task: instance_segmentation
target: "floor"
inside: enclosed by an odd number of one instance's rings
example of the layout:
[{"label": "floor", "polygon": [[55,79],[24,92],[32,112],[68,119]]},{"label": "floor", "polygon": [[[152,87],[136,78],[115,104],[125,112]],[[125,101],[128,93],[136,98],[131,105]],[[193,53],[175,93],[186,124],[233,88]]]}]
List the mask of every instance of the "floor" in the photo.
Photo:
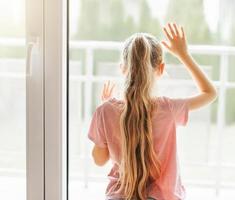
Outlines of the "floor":
[{"label": "floor", "polygon": [[[70,200],[91,199],[99,200],[103,200],[105,199],[103,193],[105,189],[105,185],[98,183],[89,183],[88,188],[85,188],[83,183],[81,182],[74,181],[70,183]],[[207,188],[201,188],[187,187],[187,196],[186,200],[231,200],[235,199],[235,190],[222,190],[219,197],[216,197],[215,192],[215,190]]]},{"label": "floor", "polygon": [[[70,182],[70,189],[69,200],[104,200],[104,196],[105,184],[103,183],[98,183],[90,182],[87,188],[84,187],[84,183],[83,182],[74,180]],[[4,177],[0,177],[0,193],[1,199],[8,200],[26,200],[26,194],[25,196],[26,187],[25,180],[22,178],[10,177],[6,177],[2,176]],[[235,190],[227,189],[221,189],[221,191],[219,197],[215,197],[215,190],[207,188],[203,188],[187,187],[187,199],[185,200],[231,200],[235,199]]]}]

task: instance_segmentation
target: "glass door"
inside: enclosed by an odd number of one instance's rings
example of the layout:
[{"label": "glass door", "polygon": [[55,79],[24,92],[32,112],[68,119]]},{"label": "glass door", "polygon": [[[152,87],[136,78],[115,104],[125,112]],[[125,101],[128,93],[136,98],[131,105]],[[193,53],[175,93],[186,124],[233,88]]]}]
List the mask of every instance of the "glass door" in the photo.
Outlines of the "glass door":
[{"label": "glass door", "polygon": [[[233,154],[235,150],[233,142],[235,126],[234,108],[235,88],[234,82],[235,78],[234,68],[235,54],[233,32],[235,25],[233,18],[235,6],[231,1],[208,1],[198,0],[190,1],[182,0],[156,1],[148,0],[128,1],[116,0],[70,0],[68,17],[69,25],[69,113],[68,117],[69,127],[68,141],[69,147],[69,200],[82,199],[105,199],[105,192],[108,182],[107,175],[112,166],[111,160],[102,167],[95,166],[91,153],[94,144],[87,138],[88,128],[93,113],[97,106],[102,103],[101,94],[104,83],[108,80],[116,83],[113,96],[118,97],[122,88],[122,82],[123,78],[119,69],[121,43],[134,32],[147,32],[156,36],[159,41],[164,39],[162,28],[168,22],[176,22],[184,26],[188,37],[190,51],[207,74],[213,80],[219,91],[217,100],[208,106],[190,114],[190,122],[186,128],[179,128],[177,137],[178,141],[178,149],[182,172],[182,180],[187,189],[188,199],[204,199],[220,197],[220,199],[234,198],[235,173],[234,168],[235,160]],[[164,56],[167,74],[158,82],[156,94],[172,97],[190,96],[196,92],[196,88],[183,65],[171,55],[166,52]]]},{"label": "glass door", "polygon": [[25,83],[26,79],[25,75],[26,61],[26,53],[25,40],[26,36],[25,29],[25,0],[14,0],[15,6],[13,10],[12,4],[7,1],[1,1],[0,4],[0,77],[0,155],[0,190],[1,198],[11,200],[15,199],[26,200],[26,87]]},{"label": "glass door", "polygon": [[42,74],[43,68],[42,62],[43,48],[42,9],[42,1],[12,0],[8,1],[4,0],[0,2],[0,125],[0,190],[1,198],[9,200],[24,200],[28,199],[41,200],[43,199],[43,136],[43,78]]}]

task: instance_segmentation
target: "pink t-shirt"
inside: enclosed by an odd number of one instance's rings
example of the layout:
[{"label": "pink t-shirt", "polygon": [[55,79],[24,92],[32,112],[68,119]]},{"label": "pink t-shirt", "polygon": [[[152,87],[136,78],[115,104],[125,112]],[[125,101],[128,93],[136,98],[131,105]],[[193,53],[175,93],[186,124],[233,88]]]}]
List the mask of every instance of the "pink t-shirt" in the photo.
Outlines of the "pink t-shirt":
[{"label": "pink t-shirt", "polygon": [[[186,125],[188,118],[188,103],[187,99],[181,98],[175,99],[167,97],[158,97],[156,100],[156,108],[154,111],[152,119],[153,140],[155,149],[160,160],[161,164],[162,176],[147,186],[148,197],[152,197],[158,200],[180,200],[185,199],[185,189],[181,182],[178,157],[177,153],[176,134],[176,127],[179,125]],[[121,112],[120,105],[125,102],[113,97],[98,106],[93,114],[90,126],[88,132],[88,138],[94,142],[98,147],[108,147],[110,155],[110,158],[113,164],[112,168],[108,174],[109,183],[106,189],[105,196],[106,194],[106,199],[117,198],[124,198],[123,194],[115,192],[114,184],[116,183],[118,176],[118,168],[120,161],[120,151],[121,153],[119,121]]]}]

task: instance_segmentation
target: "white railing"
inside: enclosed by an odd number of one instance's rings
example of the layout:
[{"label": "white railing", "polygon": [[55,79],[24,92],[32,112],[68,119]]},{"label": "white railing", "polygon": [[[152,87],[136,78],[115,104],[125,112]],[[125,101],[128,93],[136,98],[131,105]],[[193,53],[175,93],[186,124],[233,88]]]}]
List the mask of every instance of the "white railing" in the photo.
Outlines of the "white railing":
[{"label": "white railing", "polygon": [[[225,127],[225,118],[226,90],[231,88],[235,88],[235,82],[228,82],[228,64],[230,56],[235,56],[235,47],[225,46],[192,45],[194,46],[189,46],[189,49],[192,54],[201,55],[214,55],[219,56],[220,60],[220,76],[218,81],[214,81],[214,84],[219,88],[218,101],[217,124],[217,154],[217,163],[208,163],[208,166],[213,166],[217,168],[216,180],[215,184],[210,184],[211,187],[215,187],[217,194],[221,187],[235,187],[235,185],[221,185],[221,168],[235,168],[235,164],[223,164],[221,159],[222,155],[221,153],[222,145],[222,134]],[[84,75],[71,75],[70,78],[71,81],[80,82],[85,82],[85,97],[86,101],[85,108],[85,122],[89,122],[92,111],[91,109],[92,101],[92,82],[103,82],[108,79],[110,80],[121,81],[120,78],[107,76],[95,76],[93,72],[94,68],[94,50],[100,49],[101,50],[115,50],[120,52],[122,48],[122,43],[118,42],[102,41],[70,41],[70,48],[74,50],[85,50],[85,63],[86,71]],[[0,46],[15,47],[24,47],[25,41],[22,39],[0,38]],[[194,83],[189,80],[177,80],[177,82],[167,80],[162,83],[168,85],[175,84],[191,85]],[[84,181],[86,186],[88,184],[88,180],[93,180],[94,177],[89,177],[89,168],[85,166],[84,171]],[[16,75],[8,74],[0,74],[0,78],[24,78],[24,76],[15,74]],[[88,145],[85,145],[85,154],[84,159],[86,165],[89,162],[88,149],[87,150]],[[191,183],[194,185],[203,186],[208,186],[206,184]],[[200,163],[190,163],[193,165],[200,165]]]}]

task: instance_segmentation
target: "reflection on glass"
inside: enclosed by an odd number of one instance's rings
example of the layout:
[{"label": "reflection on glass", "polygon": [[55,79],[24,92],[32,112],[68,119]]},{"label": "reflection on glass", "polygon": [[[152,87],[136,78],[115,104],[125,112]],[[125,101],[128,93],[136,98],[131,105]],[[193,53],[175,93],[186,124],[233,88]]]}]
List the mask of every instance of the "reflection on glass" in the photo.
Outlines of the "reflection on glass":
[{"label": "reflection on glass", "polygon": [[[121,89],[123,78],[119,69],[121,42],[135,32],[148,32],[156,35],[159,40],[163,39],[163,34],[161,30],[161,25],[165,24],[168,20],[177,22],[183,25],[188,35],[189,44],[201,45],[191,49],[193,54],[206,73],[214,80],[219,90],[219,97],[213,104],[190,114],[190,122],[187,127],[179,130],[178,139],[178,148],[180,156],[182,176],[183,181],[188,189],[188,199],[200,199],[214,198],[216,194],[225,199],[235,195],[229,186],[235,184],[233,169],[235,164],[232,157],[233,147],[233,133],[235,129],[234,102],[235,95],[234,91],[235,85],[228,85],[231,89],[224,83],[235,80],[233,70],[235,49],[228,50],[228,56],[223,55],[225,49],[213,46],[205,47],[200,44],[212,45],[225,44],[232,46],[235,42],[232,35],[235,25],[228,16],[226,26],[222,21],[227,9],[233,17],[234,2],[228,0],[222,1],[220,7],[218,1],[202,0],[179,0],[160,1],[146,0],[132,1],[134,0],[121,1],[113,0],[109,1],[99,0],[70,0],[70,64],[69,69],[70,73],[69,104],[70,109],[69,124],[69,146],[70,200],[81,199],[104,199],[104,194],[108,179],[107,175],[111,166],[111,161],[103,167],[96,167],[91,157],[91,149],[93,145],[87,138],[87,130],[92,114],[101,101],[100,97],[103,84],[106,80],[113,80],[116,84],[115,96],[118,96]],[[169,54],[164,54],[167,65],[166,69],[167,73],[157,85],[156,90],[157,94],[175,97],[192,95],[195,89],[187,73],[181,64]]]},{"label": "reflection on glass", "polygon": [[8,1],[4,0],[0,2],[0,125],[0,193],[1,199],[14,200],[26,200],[26,121],[26,105],[25,70],[25,48],[24,44],[25,34],[25,0],[14,0]]}]

